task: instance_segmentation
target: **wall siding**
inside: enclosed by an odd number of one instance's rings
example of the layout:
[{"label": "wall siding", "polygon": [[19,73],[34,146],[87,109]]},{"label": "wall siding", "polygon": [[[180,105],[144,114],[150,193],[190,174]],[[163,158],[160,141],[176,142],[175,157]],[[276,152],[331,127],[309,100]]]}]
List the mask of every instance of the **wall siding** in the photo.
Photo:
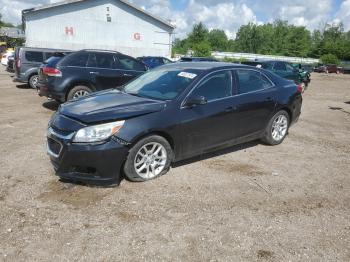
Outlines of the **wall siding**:
[{"label": "wall siding", "polygon": [[[89,49],[96,49],[115,50],[135,57],[144,55],[161,56],[171,56],[171,50],[170,43],[172,29],[142,13],[118,1],[112,0],[92,0],[48,9],[25,14],[26,26],[26,46],[34,47],[68,49],[72,50]],[[107,13],[111,16],[112,22],[107,22]],[[66,28],[73,29],[73,34],[66,32]],[[134,39],[137,32],[140,36],[140,40]],[[106,10],[109,6],[109,12]]]}]

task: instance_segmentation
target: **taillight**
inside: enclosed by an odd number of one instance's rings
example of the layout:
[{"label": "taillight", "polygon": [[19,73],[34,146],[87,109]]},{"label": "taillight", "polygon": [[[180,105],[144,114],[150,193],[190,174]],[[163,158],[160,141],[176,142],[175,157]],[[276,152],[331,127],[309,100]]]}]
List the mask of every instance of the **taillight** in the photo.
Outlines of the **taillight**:
[{"label": "taillight", "polygon": [[303,88],[301,84],[298,84],[297,86],[297,90],[300,94],[301,93],[303,92]]},{"label": "taillight", "polygon": [[44,67],[42,73],[43,71],[43,74],[50,76],[56,77],[60,77],[62,76],[62,72],[59,70],[55,68],[48,67]]},{"label": "taillight", "polygon": [[19,59],[17,60],[16,61],[16,67],[19,68],[21,67],[21,60]]}]

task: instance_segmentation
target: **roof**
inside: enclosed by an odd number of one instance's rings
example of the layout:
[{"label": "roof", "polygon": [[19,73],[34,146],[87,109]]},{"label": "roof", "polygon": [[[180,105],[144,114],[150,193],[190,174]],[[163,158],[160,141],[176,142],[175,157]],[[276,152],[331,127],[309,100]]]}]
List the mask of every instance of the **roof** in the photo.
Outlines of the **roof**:
[{"label": "roof", "polygon": [[[34,8],[28,9],[23,10],[22,12],[23,16],[24,14],[39,11],[48,9],[58,7],[75,3],[78,3],[88,1],[86,0],[65,0],[67,1],[63,1],[45,5],[42,5]],[[173,29],[176,27],[167,21],[154,15],[131,3],[125,0],[114,0],[120,2],[136,10],[141,13],[142,13],[149,17]]]},{"label": "roof", "polygon": [[168,67],[169,68],[176,68],[182,70],[190,69],[209,70],[213,69],[236,68],[245,68],[249,67],[250,69],[250,66],[239,64],[220,62],[178,62],[174,63],[168,64],[162,66],[162,68]]},{"label": "roof", "polygon": [[14,27],[3,27],[1,28],[0,29],[0,35],[3,35],[12,38],[24,38],[24,34],[22,30]]}]

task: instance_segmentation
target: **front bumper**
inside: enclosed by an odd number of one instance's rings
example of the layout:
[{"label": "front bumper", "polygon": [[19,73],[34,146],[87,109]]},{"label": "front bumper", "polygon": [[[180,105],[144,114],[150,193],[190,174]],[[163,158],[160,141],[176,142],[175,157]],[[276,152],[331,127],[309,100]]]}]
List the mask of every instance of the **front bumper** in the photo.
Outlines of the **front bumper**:
[{"label": "front bumper", "polygon": [[103,143],[95,144],[75,144],[71,142],[74,133],[68,134],[59,133],[50,128],[48,132],[48,138],[47,147],[51,162],[53,165],[57,175],[61,178],[79,182],[94,184],[119,184],[122,178],[121,171],[123,164],[126,159],[129,150],[127,146],[123,145],[118,139],[113,138]]}]

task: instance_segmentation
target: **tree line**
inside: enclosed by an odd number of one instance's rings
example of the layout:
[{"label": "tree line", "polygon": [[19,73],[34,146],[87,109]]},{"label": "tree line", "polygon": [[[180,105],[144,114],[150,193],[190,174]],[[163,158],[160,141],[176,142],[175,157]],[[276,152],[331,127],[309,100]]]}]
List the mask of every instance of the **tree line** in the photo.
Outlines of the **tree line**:
[{"label": "tree line", "polygon": [[195,56],[210,56],[212,51],[242,52],[249,53],[272,55],[294,56],[301,57],[323,58],[329,62],[333,62],[337,63],[339,60],[350,60],[350,31],[345,32],[342,23],[336,24],[326,24],[320,29],[315,30],[312,32],[302,26],[289,25],[287,21],[277,20],[276,22],[259,25],[252,23],[240,26],[235,39],[229,39],[223,30],[217,29],[210,30],[202,23],[195,24],[191,32],[183,39],[175,39],[173,45],[173,53],[185,54],[189,50],[193,50]]}]

